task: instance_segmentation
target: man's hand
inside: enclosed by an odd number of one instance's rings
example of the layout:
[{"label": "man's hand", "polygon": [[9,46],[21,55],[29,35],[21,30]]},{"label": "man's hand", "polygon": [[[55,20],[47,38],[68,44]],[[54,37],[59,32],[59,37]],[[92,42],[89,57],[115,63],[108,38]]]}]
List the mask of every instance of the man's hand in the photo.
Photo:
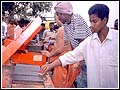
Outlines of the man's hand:
[{"label": "man's hand", "polygon": [[52,69],[57,66],[62,66],[62,64],[58,58],[57,60],[56,60],[49,64],[44,64],[46,65],[41,66],[41,69],[39,73],[41,75],[45,75],[47,72],[48,71]]},{"label": "man's hand", "polygon": [[45,50],[43,50],[42,53],[43,54],[47,56],[48,57],[52,56],[51,55],[49,51]]},{"label": "man's hand", "polygon": [[52,69],[51,65],[49,64],[48,64],[41,66],[41,68],[39,74],[41,75],[45,75],[48,71]]}]

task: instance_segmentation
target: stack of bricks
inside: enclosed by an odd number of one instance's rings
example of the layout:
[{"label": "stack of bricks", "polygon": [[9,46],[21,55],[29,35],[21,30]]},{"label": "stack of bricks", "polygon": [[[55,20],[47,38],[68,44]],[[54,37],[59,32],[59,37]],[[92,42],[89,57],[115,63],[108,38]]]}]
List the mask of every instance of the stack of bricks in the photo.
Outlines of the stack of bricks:
[{"label": "stack of bricks", "polygon": [[12,80],[12,74],[14,70],[15,65],[10,63],[11,64],[2,65],[2,87],[5,88],[11,88]]},{"label": "stack of bricks", "polygon": [[54,88],[53,82],[52,82],[51,78],[50,73],[47,74],[43,76],[39,75],[40,66],[35,65],[19,64],[14,65],[10,64],[12,65],[7,65],[3,66],[2,71],[2,78],[3,80],[2,85],[3,83],[2,87],[5,88]]}]

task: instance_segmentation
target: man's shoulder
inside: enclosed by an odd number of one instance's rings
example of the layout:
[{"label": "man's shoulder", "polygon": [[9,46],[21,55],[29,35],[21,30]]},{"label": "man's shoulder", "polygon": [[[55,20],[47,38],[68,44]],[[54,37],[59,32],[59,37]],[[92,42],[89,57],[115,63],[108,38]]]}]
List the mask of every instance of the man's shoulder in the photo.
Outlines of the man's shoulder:
[{"label": "man's shoulder", "polygon": [[7,26],[7,23],[3,21],[2,24],[2,25]]},{"label": "man's shoulder", "polygon": [[76,18],[82,18],[82,16],[80,14],[76,13],[77,14],[73,14],[73,18],[75,19]]},{"label": "man's shoulder", "polygon": [[73,14],[72,19],[72,21],[76,23],[79,22],[80,23],[84,23],[85,21],[83,17],[79,14]]},{"label": "man's shoulder", "polygon": [[110,29],[111,33],[116,36],[118,36],[118,30],[112,29]]}]

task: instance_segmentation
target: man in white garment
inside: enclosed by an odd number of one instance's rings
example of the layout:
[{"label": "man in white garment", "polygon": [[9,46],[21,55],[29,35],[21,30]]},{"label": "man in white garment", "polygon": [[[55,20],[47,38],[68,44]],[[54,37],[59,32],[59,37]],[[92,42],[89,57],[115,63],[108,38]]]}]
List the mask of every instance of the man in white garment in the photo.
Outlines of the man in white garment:
[{"label": "man in white garment", "polygon": [[106,5],[102,4],[96,4],[91,7],[90,8],[88,12],[91,25],[91,29],[93,33],[92,35],[88,37],[83,41],[79,44],[79,46],[74,49],[74,50],[67,53],[62,56],[58,57],[60,58],[56,60],[52,63],[45,65],[41,67],[41,74],[45,74],[46,72],[50,70],[54,67],[60,65],[65,66],[68,64],[72,64],[76,62],[80,61],[84,59],[86,63],[87,67],[87,82],[88,88],[118,88],[118,31],[113,29],[109,29],[111,28],[107,27],[107,23],[109,18],[109,9]]}]

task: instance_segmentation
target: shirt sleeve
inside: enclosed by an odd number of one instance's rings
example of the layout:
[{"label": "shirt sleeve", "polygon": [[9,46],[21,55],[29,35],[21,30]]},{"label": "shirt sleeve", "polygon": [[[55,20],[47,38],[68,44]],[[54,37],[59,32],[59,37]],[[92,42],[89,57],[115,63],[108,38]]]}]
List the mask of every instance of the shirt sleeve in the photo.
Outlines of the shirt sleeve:
[{"label": "shirt sleeve", "polygon": [[74,36],[75,39],[84,39],[88,36],[92,34],[92,33],[90,29],[87,24],[83,18],[83,16],[82,18],[79,14],[78,16],[74,18],[74,25],[75,29]]},{"label": "shirt sleeve", "polygon": [[60,62],[61,60],[62,66],[66,66],[66,65],[75,63],[79,61],[84,60],[85,52],[86,52],[87,40],[85,40],[81,42],[78,47],[77,47],[72,51],[70,51],[66,53],[62,56],[59,57]]},{"label": "shirt sleeve", "polygon": [[43,33],[43,38],[45,39],[47,32],[47,31],[46,29]]}]

